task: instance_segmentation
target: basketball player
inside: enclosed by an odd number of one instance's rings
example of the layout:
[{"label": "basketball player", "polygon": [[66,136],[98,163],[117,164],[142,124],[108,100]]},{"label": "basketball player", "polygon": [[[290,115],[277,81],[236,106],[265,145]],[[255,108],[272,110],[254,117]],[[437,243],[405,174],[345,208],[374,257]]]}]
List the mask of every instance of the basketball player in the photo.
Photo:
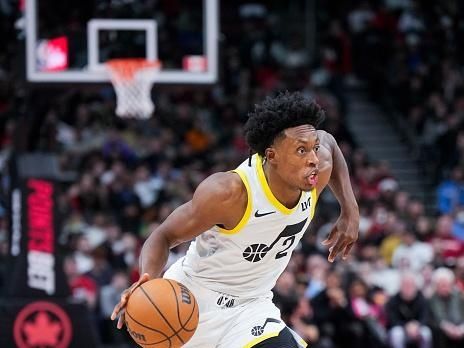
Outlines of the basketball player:
[{"label": "basketball player", "polygon": [[292,253],[313,218],[317,200],[327,184],[341,205],[341,214],[324,244],[329,246],[328,260],[332,262],[340,253],[345,259],[358,236],[359,210],[352,190],[345,160],[333,136],[316,128],[324,118],[324,111],[314,102],[306,99],[299,93],[285,92],[274,98],[268,98],[251,113],[245,128],[247,142],[255,154],[231,172],[213,174],[199,185],[190,201],[176,209],[149,237],[144,244],[140,258],[141,279],[122,294],[120,303],[116,306],[112,315],[113,321],[119,313],[118,329],[123,326],[124,307],[132,291],[148,279],[160,276],[167,260],[170,248],[194,238],[186,255],[168,269],[163,277],[180,281],[193,292],[199,304],[200,320],[195,334],[185,347],[196,348],[249,348],[289,348],[306,347],[306,343],[282,321],[279,309],[273,304],[271,290],[288,263]]}]

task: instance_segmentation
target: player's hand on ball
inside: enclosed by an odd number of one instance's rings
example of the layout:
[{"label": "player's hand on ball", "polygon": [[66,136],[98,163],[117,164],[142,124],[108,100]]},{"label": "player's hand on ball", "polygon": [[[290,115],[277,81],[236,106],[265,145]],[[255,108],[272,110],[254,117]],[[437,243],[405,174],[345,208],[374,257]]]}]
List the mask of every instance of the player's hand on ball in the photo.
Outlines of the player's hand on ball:
[{"label": "player's hand on ball", "polygon": [[354,214],[342,214],[338,219],[334,225],[326,240],[321,243],[329,247],[329,252],[328,261],[333,262],[338,254],[342,252],[343,254],[343,259],[346,259],[352,247],[358,238],[359,226],[359,213]]},{"label": "player's hand on ball", "polygon": [[125,309],[128,300],[130,296],[134,291],[137,287],[151,279],[148,273],[144,273],[139,279],[138,281],[133,284],[127,289],[122,292],[120,302],[115,306],[113,311],[111,315],[111,320],[115,320],[119,316],[117,327],[119,329],[123,328],[124,320]]}]

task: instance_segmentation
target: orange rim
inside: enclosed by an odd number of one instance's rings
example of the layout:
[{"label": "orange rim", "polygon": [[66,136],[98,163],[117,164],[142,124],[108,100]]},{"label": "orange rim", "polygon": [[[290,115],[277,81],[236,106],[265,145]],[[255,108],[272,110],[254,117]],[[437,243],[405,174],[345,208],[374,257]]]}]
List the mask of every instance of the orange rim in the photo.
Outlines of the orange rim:
[{"label": "orange rim", "polygon": [[105,63],[111,71],[115,78],[121,80],[130,80],[134,78],[134,74],[143,69],[160,69],[161,65],[160,60],[153,61],[149,61],[145,59],[141,58],[136,58],[126,59],[123,58],[119,59],[114,59],[110,60]]}]

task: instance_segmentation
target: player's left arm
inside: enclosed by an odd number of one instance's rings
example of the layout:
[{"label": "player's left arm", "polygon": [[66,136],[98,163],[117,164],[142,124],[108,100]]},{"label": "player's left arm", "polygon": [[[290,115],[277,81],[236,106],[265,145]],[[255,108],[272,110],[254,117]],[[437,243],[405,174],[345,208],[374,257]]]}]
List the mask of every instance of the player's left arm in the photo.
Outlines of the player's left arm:
[{"label": "player's left arm", "polygon": [[323,141],[325,147],[329,149],[332,159],[332,169],[328,184],[331,190],[340,204],[341,212],[339,217],[323,244],[329,246],[329,252],[328,261],[333,262],[337,255],[341,253],[345,260],[358,237],[359,227],[359,209],[351,184],[348,168],[344,157],[336,141],[332,135],[326,132],[319,132],[320,136],[324,138],[321,142]]}]

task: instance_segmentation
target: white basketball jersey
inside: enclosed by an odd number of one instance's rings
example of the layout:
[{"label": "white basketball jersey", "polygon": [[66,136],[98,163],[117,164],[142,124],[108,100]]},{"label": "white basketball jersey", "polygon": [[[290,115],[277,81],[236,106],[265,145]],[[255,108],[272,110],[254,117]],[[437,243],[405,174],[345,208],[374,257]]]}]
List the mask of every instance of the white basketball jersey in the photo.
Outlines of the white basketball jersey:
[{"label": "white basketball jersey", "polygon": [[219,292],[242,297],[257,297],[269,294],[281,273],[285,270],[293,251],[302,237],[314,215],[317,198],[316,190],[302,193],[298,204],[292,209],[287,208],[276,199],[267,184],[262,165],[262,158],[257,155],[253,155],[250,167],[247,159],[235,170],[240,176],[247,190],[248,196],[248,202],[244,215],[238,225],[232,230],[226,230],[216,226],[200,235],[192,242],[183,262],[183,270],[195,281],[207,288]]}]

